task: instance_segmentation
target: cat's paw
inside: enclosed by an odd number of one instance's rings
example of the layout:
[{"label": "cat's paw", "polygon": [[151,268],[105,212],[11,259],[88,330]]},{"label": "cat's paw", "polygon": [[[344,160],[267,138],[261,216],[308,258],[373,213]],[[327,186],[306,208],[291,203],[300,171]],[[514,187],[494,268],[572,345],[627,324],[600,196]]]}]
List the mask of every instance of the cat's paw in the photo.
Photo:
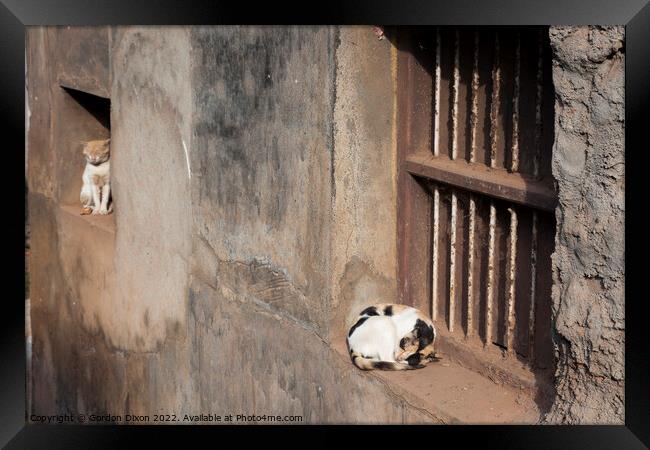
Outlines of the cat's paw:
[{"label": "cat's paw", "polygon": [[[396,361],[400,362],[405,361],[416,353],[412,350],[404,350],[402,351],[397,353],[395,357]],[[417,350],[417,347],[414,349]]]},{"label": "cat's paw", "polygon": [[108,214],[108,210],[106,209],[101,209],[100,207],[98,214],[102,215],[106,215]]}]

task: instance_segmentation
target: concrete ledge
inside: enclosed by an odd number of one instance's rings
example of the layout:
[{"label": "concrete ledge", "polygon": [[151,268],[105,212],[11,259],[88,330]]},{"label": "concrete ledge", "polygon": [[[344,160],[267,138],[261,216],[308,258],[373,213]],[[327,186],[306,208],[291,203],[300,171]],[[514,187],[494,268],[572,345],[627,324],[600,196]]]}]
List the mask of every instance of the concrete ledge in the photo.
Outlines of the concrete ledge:
[{"label": "concrete ledge", "polygon": [[[539,422],[541,413],[535,402],[524,390],[498,384],[490,379],[463,367],[447,358],[421,369],[408,371],[369,371],[364,374],[381,380],[390,391],[403,397],[405,401],[439,418],[446,424],[535,424]],[[332,343],[332,348],[351,364],[344,337]]]},{"label": "concrete ledge", "polygon": [[517,389],[525,389],[532,393],[538,388],[539,382],[534,372],[519,357],[511,356],[505,357],[502,349],[495,345],[485,346],[482,341],[475,336],[469,339],[465,339],[450,333],[442,327],[438,327],[437,349],[458,364],[491,379],[498,384],[505,384]]},{"label": "concrete ledge", "polygon": [[71,205],[61,205],[60,208],[61,212],[67,216],[86,223],[93,227],[97,228],[103,231],[115,235],[115,218],[113,213],[104,216],[98,215],[82,215],[80,214],[82,210],[81,206]]}]

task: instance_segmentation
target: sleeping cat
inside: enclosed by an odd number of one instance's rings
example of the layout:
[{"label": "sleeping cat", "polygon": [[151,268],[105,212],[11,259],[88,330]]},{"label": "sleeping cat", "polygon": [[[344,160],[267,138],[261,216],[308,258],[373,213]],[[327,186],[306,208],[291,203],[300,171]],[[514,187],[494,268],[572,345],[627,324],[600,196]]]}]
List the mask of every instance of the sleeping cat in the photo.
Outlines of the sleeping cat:
[{"label": "sleeping cat", "polygon": [[390,370],[406,370],[424,367],[429,362],[438,360],[434,350],[434,342],[436,335],[435,327],[430,319],[420,311],[410,306],[397,304],[376,304],[363,310],[355,324],[350,328],[347,339],[348,346],[352,362],[359,368],[365,370],[379,369]]},{"label": "sleeping cat", "polygon": [[108,214],[113,210],[113,205],[108,206],[110,195],[110,139],[104,140],[94,140],[83,143],[83,153],[87,162],[82,178],[83,184],[80,195],[80,200],[83,206],[82,214],[98,214],[103,215]]}]

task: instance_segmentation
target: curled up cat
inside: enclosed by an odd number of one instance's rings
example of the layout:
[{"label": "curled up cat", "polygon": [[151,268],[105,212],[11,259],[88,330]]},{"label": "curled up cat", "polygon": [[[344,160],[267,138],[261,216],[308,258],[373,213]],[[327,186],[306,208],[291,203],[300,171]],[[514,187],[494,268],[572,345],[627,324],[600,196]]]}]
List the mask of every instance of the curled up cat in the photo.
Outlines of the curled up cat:
[{"label": "curled up cat", "polygon": [[434,343],[436,336],[436,331],[433,323],[427,316],[417,309],[406,305],[396,304],[377,304],[365,308],[360,314],[354,325],[350,328],[347,338],[348,347],[353,364],[363,370],[381,369],[386,370],[407,370],[421,368],[430,362],[440,359],[434,351]]},{"label": "curled up cat", "polygon": [[105,215],[112,212],[113,206],[110,196],[110,138],[105,140],[94,140],[83,143],[83,153],[87,163],[82,177],[83,183],[80,195],[80,200],[83,206],[82,214]]}]

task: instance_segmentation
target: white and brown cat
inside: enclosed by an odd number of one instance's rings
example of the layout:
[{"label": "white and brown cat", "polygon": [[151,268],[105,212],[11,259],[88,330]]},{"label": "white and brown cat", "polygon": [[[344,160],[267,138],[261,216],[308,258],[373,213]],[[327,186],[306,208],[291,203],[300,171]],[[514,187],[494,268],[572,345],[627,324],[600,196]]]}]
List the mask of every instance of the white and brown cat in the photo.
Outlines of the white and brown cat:
[{"label": "white and brown cat", "polygon": [[406,305],[396,304],[377,304],[365,308],[360,314],[355,324],[350,328],[347,339],[348,347],[352,361],[358,368],[365,370],[379,369],[388,370],[405,370],[421,368],[430,362],[440,359],[435,353],[434,346],[436,332],[433,322],[427,316],[417,309]]},{"label": "white and brown cat", "polygon": [[113,208],[112,202],[110,198],[110,137],[109,139],[88,141],[83,143],[83,153],[87,162],[82,178],[83,184],[80,195],[80,200],[83,206],[82,214],[105,215],[111,213]]}]

